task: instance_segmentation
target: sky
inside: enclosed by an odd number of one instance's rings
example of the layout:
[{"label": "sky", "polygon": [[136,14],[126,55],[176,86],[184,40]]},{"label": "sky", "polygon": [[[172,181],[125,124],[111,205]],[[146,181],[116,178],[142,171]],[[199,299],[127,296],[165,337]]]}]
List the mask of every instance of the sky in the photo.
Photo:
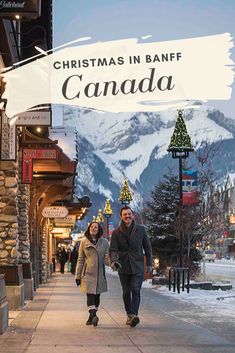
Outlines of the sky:
[{"label": "sky", "polygon": [[[235,1],[233,0],[164,0],[95,0],[53,0],[53,33],[54,47],[58,46],[81,37],[88,36],[92,37],[92,42],[114,40],[130,38],[138,38],[141,42],[141,37],[147,35],[153,36],[145,41],[149,42],[166,41],[170,40],[191,38],[226,33],[230,33],[234,39],[235,35]],[[228,117],[235,118],[235,84],[233,84],[232,96],[230,100],[226,101],[209,101],[209,105],[219,109]],[[231,58],[235,63],[235,49],[231,49]]]}]

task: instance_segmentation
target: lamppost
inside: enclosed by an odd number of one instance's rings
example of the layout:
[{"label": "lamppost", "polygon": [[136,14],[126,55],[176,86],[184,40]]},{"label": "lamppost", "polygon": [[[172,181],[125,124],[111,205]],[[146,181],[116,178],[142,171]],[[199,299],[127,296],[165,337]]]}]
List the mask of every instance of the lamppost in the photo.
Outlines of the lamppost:
[{"label": "lamppost", "polygon": [[128,205],[132,200],[132,196],[131,192],[129,188],[128,181],[129,180],[125,179],[122,187],[120,192],[119,199],[123,205]]},{"label": "lamppost", "polygon": [[192,146],[190,137],[187,131],[185,123],[183,117],[183,110],[179,109],[178,111],[178,115],[174,131],[169,145],[167,151],[172,153],[172,158],[179,159],[179,211],[178,215],[179,223],[179,265],[181,269],[183,266],[183,235],[182,212],[183,200],[182,177],[182,160],[188,157],[190,152],[194,151]]},{"label": "lamppost", "polygon": [[112,215],[112,210],[110,202],[110,201],[107,197],[105,205],[103,212],[104,215],[106,219],[106,237],[108,241],[109,239],[109,220]]}]

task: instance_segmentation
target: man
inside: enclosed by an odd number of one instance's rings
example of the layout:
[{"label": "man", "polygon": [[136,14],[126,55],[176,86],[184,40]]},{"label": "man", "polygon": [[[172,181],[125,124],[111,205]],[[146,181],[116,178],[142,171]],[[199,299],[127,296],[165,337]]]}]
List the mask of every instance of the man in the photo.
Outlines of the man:
[{"label": "man", "polygon": [[79,240],[74,246],[73,250],[72,250],[70,258],[71,268],[71,274],[75,275],[75,273],[78,257],[78,252],[80,244]]},{"label": "man", "polygon": [[138,313],[140,302],[140,292],[144,275],[144,253],[146,257],[147,272],[152,272],[152,254],[150,242],[145,230],[144,226],[135,223],[132,209],[127,205],[120,210],[121,221],[120,226],[113,231],[110,246],[110,250],[111,266],[113,270],[118,270],[118,272],[122,288],[124,305],[127,315],[127,320],[126,324],[135,327],[140,321]]},{"label": "man", "polygon": [[65,264],[68,260],[68,256],[66,251],[64,247],[63,248],[60,253],[59,255],[60,271],[63,275],[64,274],[64,270]]}]

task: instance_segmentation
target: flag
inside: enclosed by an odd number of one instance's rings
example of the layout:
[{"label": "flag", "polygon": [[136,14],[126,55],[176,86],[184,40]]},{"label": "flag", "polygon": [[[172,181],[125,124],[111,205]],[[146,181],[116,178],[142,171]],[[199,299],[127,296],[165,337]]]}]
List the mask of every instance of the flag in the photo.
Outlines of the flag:
[{"label": "flag", "polygon": [[198,193],[197,188],[198,184],[197,177],[197,171],[183,170],[182,173],[182,180],[183,200],[183,205],[197,205],[198,203]]}]

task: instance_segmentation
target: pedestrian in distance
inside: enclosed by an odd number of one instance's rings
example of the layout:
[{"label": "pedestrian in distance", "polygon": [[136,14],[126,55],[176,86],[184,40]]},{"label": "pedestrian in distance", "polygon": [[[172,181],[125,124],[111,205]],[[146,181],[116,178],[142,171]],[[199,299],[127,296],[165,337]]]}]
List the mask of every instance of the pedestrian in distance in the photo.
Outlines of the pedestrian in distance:
[{"label": "pedestrian in distance", "polygon": [[75,273],[78,257],[78,253],[80,242],[78,242],[75,244],[70,256],[71,270],[71,274],[75,275]]},{"label": "pedestrian in distance", "polygon": [[64,270],[65,264],[68,260],[68,255],[64,247],[63,248],[59,254],[60,271],[63,275],[64,274]]},{"label": "pedestrian in distance", "polygon": [[125,206],[120,210],[121,221],[120,226],[113,231],[110,244],[110,249],[111,269],[118,271],[119,278],[121,283],[123,295],[123,301],[127,316],[126,324],[134,328],[140,321],[138,314],[141,298],[140,293],[144,276],[144,254],[146,258],[147,271],[149,274],[152,270],[152,251],[150,242],[145,230],[144,226],[136,224],[134,220],[134,215],[132,210],[129,206]]},{"label": "pedestrian in distance", "polygon": [[107,282],[105,272],[105,265],[110,266],[109,247],[108,241],[102,237],[103,233],[103,230],[100,224],[92,221],[85,232],[85,237],[80,244],[77,264],[75,274],[75,279],[77,286],[80,286],[81,291],[87,295],[87,304],[89,315],[86,325],[90,325],[97,326],[99,319],[97,315],[98,308],[100,304],[100,294],[107,291]]}]

